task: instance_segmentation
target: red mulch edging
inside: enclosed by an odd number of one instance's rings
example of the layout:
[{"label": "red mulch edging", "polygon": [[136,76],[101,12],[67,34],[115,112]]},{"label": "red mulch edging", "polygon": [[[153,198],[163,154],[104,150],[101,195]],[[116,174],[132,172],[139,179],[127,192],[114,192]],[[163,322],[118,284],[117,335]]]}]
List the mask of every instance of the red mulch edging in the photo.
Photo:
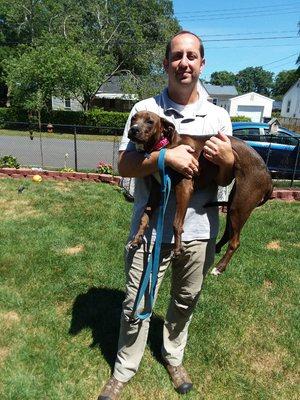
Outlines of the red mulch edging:
[{"label": "red mulch edging", "polygon": [[[40,175],[43,179],[48,180],[53,180],[84,181],[103,182],[108,183],[114,185],[119,185],[122,177],[104,174],[73,172],[47,171],[41,171],[29,169],[0,168],[0,177],[23,178],[27,178],[31,179],[33,175]],[[300,189],[285,189],[275,188],[271,196],[275,199],[279,199],[287,201],[296,200],[300,201]]]}]

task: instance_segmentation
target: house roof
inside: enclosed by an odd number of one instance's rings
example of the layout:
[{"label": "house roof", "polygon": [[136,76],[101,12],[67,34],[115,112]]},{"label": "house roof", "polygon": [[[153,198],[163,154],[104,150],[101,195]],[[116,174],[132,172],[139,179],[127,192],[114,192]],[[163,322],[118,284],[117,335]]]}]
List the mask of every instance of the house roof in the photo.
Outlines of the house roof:
[{"label": "house roof", "polygon": [[253,92],[249,92],[244,94],[231,98],[233,99],[229,99],[232,100],[241,99],[243,97],[248,97],[250,95],[263,98],[268,101],[274,102],[274,100],[266,96],[264,96],[260,94]]},{"label": "house roof", "polygon": [[122,91],[121,82],[121,77],[119,76],[111,76],[108,81],[101,85],[97,92],[95,96],[97,98],[115,99],[132,100],[137,100],[137,96],[134,94],[127,94]]},{"label": "house roof", "polygon": [[210,96],[213,95],[235,96],[239,95],[236,89],[235,86],[231,85],[226,85],[222,86],[218,85],[214,85],[207,83],[202,83],[203,86]]},{"label": "house roof", "polygon": [[121,87],[121,81],[119,76],[111,76],[110,79],[100,86],[99,90],[98,90],[97,94],[103,93],[116,94],[123,94]]}]

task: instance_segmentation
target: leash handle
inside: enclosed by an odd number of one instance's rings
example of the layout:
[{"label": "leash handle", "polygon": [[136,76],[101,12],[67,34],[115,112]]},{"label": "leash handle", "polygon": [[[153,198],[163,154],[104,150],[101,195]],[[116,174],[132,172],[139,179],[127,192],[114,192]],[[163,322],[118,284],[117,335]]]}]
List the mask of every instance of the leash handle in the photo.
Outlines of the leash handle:
[{"label": "leash handle", "polygon": [[[163,233],[164,216],[171,188],[171,179],[165,169],[165,160],[166,148],[160,150],[158,158],[158,167],[161,180],[161,196],[158,217],[156,231],[156,238],[154,246],[149,258],[145,272],[140,285],[133,309],[134,317],[138,319],[143,320],[151,316],[154,302],[155,292],[159,269],[160,253],[162,241]],[[149,288],[148,300],[148,304],[142,312],[138,313],[137,312],[138,307],[144,296],[146,302],[147,288]]]}]

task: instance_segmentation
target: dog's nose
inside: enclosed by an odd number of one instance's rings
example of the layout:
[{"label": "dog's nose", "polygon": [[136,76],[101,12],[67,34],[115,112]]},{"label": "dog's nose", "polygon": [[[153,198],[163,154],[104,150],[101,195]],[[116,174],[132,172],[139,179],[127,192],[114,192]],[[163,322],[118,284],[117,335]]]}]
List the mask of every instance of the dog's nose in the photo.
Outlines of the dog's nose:
[{"label": "dog's nose", "polygon": [[128,137],[131,138],[135,138],[138,133],[139,133],[139,129],[138,125],[132,125],[130,129],[129,128]]}]

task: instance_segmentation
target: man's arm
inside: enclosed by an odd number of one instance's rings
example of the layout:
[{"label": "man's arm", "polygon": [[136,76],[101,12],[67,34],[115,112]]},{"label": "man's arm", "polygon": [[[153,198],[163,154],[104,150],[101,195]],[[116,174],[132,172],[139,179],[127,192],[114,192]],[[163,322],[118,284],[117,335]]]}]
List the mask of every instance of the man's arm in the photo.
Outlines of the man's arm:
[{"label": "man's arm", "polygon": [[[144,154],[133,150],[131,151],[119,151],[118,169],[121,176],[128,177],[144,177],[154,173],[158,170],[157,163],[159,151],[153,151],[147,159]],[[198,162],[193,155],[194,150],[189,145],[181,145],[171,149],[167,149],[165,159],[166,165],[182,174],[187,178],[191,179],[198,170]]]},{"label": "man's arm", "polygon": [[231,145],[230,139],[223,133],[219,132],[217,136],[212,136],[205,144],[203,151],[204,156],[210,161],[214,163],[219,166],[219,170],[218,174],[216,178],[216,183],[221,186],[226,186],[231,183],[233,177],[234,156]]}]

